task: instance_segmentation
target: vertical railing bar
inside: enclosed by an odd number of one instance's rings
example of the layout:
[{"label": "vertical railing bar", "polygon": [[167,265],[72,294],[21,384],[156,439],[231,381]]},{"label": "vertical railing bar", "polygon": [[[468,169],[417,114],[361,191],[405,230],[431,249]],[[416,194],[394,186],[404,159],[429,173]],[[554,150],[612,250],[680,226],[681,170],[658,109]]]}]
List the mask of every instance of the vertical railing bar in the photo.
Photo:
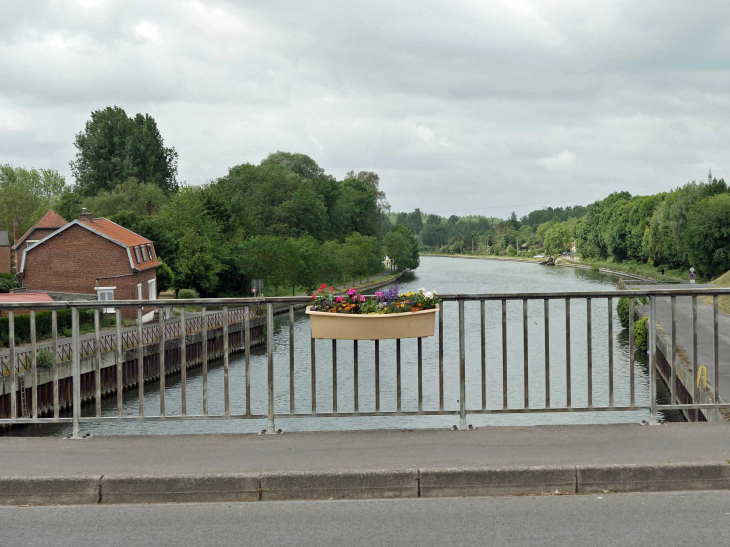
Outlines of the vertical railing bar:
[{"label": "vertical railing bar", "polygon": [[76,439],[80,438],[81,433],[80,426],[80,413],[81,397],[80,374],[80,354],[79,331],[80,327],[79,322],[79,309],[73,306],[72,311],[72,417],[73,426],[72,433],[72,438]]},{"label": "vertical railing bar", "polygon": [[289,324],[289,359],[290,363],[289,380],[290,413],[294,415],[295,399],[294,362],[295,349],[294,351],[294,305],[290,303],[288,316]]},{"label": "vertical railing bar", "polygon": [[529,408],[529,356],[528,333],[528,300],[523,298],[523,366],[524,370],[523,374],[524,382],[524,408]]},{"label": "vertical railing bar", "polygon": [[187,334],[186,311],[184,306],[181,306],[180,311],[180,340],[181,362],[181,413],[184,417],[186,414],[186,385],[187,363],[187,343],[186,345]]},{"label": "vertical railing bar", "polygon": [[650,296],[650,352],[651,356],[650,371],[650,395],[651,417],[652,421],[656,422],[658,419],[657,402],[656,397],[657,389],[656,385],[657,381],[657,372],[656,368],[657,364],[656,359],[656,354],[657,350],[656,345],[656,296]]},{"label": "vertical railing bar", "polygon": [[208,319],[206,306],[202,306],[201,322],[202,336],[201,344],[202,344],[201,350],[202,358],[202,378],[203,400],[203,415],[208,415],[208,336],[207,332],[208,324]]},{"label": "vertical railing bar", "polygon": [[250,378],[250,365],[251,345],[250,322],[250,306],[244,306],[244,334],[245,356],[245,389],[246,411],[246,415],[251,415],[251,401]]},{"label": "vertical railing bar", "polygon": [[592,343],[592,303],[591,298],[587,298],[587,344],[587,377],[588,407],[593,408],[592,386],[593,388]]},{"label": "vertical railing bar", "polygon": [[714,358],[714,371],[713,375],[714,387],[714,403],[719,405],[719,397],[720,393],[719,388],[719,343],[718,320],[718,295],[713,295],[713,336]]},{"label": "vertical railing bar", "polygon": [[353,357],[354,361],[353,378],[354,386],[353,384],[354,402],[354,412],[357,413],[359,412],[359,377],[358,350],[358,341],[353,339]]},{"label": "vertical railing bar", "polygon": [[31,371],[32,377],[31,381],[32,401],[32,418],[37,420],[38,416],[37,390],[38,392],[37,371],[37,346],[36,323],[36,314],[34,309],[30,309],[30,325],[31,347]]},{"label": "vertical railing bar", "polygon": [[17,398],[16,393],[18,389],[17,373],[16,368],[15,339],[14,312],[12,309],[8,311],[9,339],[9,355],[8,366],[10,370],[11,380],[11,391],[10,395],[11,411],[11,419],[15,419],[18,418],[17,407]]},{"label": "vertical railing bar", "polygon": [[230,322],[228,306],[223,306],[222,313],[223,346],[224,381],[224,412],[226,416],[230,416],[230,398],[229,375],[229,320]]},{"label": "vertical railing bar", "polygon": [[273,348],[274,326],[274,308],[272,303],[267,303],[267,351],[268,373],[268,416],[267,433],[272,434],[276,433],[275,424],[275,408],[274,369],[274,353]]},{"label": "vertical railing bar", "polygon": [[486,303],[483,299],[480,302],[480,323],[481,345],[481,383],[482,409],[486,410],[486,333],[486,310],[485,312]]},{"label": "vertical railing bar", "polygon": [[397,377],[397,411],[400,412],[401,410],[401,395],[402,397],[401,388],[401,339],[396,339],[396,345]]},{"label": "vertical railing bar", "polygon": [[545,331],[544,335],[545,341],[545,382],[546,404],[546,408],[550,408],[551,404],[550,399],[550,340],[549,311],[549,299],[544,299],[544,327]]},{"label": "vertical railing bar", "polygon": [[337,342],[334,338],[332,341],[332,391],[333,413],[338,413],[337,388]]},{"label": "vertical railing bar", "polygon": [[313,336],[310,340],[311,362],[311,394],[312,414],[316,414],[317,410],[316,405],[316,340]]},{"label": "vertical railing bar", "polygon": [[[698,314],[697,309],[697,296],[692,296],[692,325],[693,335],[692,339],[693,351],[692,358],[693,368],[694,374],[699,376],[697,327]],[[693,380],[693,401],[695,404],[699,403],[699,383],[695,380]],[[699,410],[695,408],[694,415],[694,420],[695,422],[699,421]]]},{"label": "vertical railing bar", "polygon": [[566,408],[571,408],[572,404],[571,389],[572,385],[571,374],[571,320],[570,316],[571,306],[571,302],[569,298],[565,298],[565,305],[566,329]]},{"label": "vertical railing bar", "polygon": [[52,356],[53,378],[53,405],[54,419],[58,419],[60,415],[59,388],[58,383],[58,331],[57,310],[53,309],[51,317],[52,319]]},{"label": "vertical railing bar", "polygon": [[614,367],[613,344],[613,300],[610,296],[607,300],[608,302],[608,371],[609,379],[608,377],[609,387],[609,407],[614,407]]},{"label": "vertical railing bar", "polygon": [[634,346],[635,342],[634,337],[634,316],[635,312],[634,310],[635,300],[633,297],[629,299],[629,348],[630,370],[630,406],[635,407],[635,363]]},{"label": "vertical railing bar", "polygon": [[677,346],[676,305],[676,296],[671,296],[671,341],[672,345],[671,354],[670,404],[673,405],[677,403],[676,396],[676,350]]},{"label": "vertical railing bar", "polygon": [[380,413],[380,372],[379,368],[380,362],[380,341],[375,339],[374,343],[375,347],[374,351],[375,355],[375,369],[374,373],[375,377],[375,411]]},{"label": "vertical railing bar", "polygon": [[160,415],[164,417],[166,412],[165,405],[166,372],[165,351],[166,342],[165,327],[165,313],[166,311],[164,307],[157,307],[158,315],[159,335],[158,339],[159,365],[159,379]]},{"label": "vertical railing bar", "polygon": [[502,319],[501,323],[502,341],[502,384],[503,391],[502,395],[503,401],[503,409],[508,409],[508,363],[507,340],[507,302],[505,298],[501,302]]},{"label": "vertical railing bar", "polygon": [[423,360],[422,343],[423,341],[421,337],[418,337],[418,402],[419,412],[423,412]]},{"label": "vertical railing bar", "polygon": [[122,317],[120,308],[115,308],[115,325],[117,345],[116,352],[116,411],[117,417],[122,417],[123,397],[123,391],[124,387],[123,383],[123,352],[122,329]]},{"label": "vertical railing bar", "polygon": [[[439,355],[439,407],[440,411],[444,412],[444,334],[443,301],[438,304],[439,313],[438,311],[439,319],[439,349],[438,347]],[[376,350],[378,347],[378,341],[376,341]],[[379,390],[377,395],[379,403]],[[379,404],[378,409],[379,411]]]},{"label": "vertical railing bar", "polygon": [[97,307],[94,311],[94,373],[95,393],[94,397],[95,403],[95,416],[100,418],[101,414],[101,355],[100,332],[100,311]]},{"label": "vertical railing bar", "polygon": [[137,323],[138,345],[138,370],[137,374],[138,386],[138,396],[139,416],[144,418],[144,354],[143,331],[142,321],[143,317],[143,310],[141,304],[137,310]]},{"label": "vertical railing bar", "polygon": [[463,299],[458,299],[459,330],[459,361],[460,365],[459,370],[460,392],[459,405],[460,403],[460,420],[459,429],[466,429],[467,425],[466,418],[466,362],[465,339],[465,303]]}]

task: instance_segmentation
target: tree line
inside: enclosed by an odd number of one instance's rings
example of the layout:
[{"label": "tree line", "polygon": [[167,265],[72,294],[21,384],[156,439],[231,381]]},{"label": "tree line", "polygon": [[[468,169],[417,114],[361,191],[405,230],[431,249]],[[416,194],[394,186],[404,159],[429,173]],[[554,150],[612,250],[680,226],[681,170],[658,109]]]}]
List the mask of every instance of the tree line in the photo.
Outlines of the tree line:
[{"label": "tree line", "polygon": [[165,266],[158,271],[160,287],[191,288],[206,296],[247,295],[253,278],[261,278],[278,292],[282,287],[310,289],[322,282],[339,284],[381,272],[386,252],[400,270],[418,267],[418,248],[413,232],[393,225],[388,214],[389,207],[376,172],[350,170],[341,181],[329,174],[311,158],[303,154],[275,151],[257,165],[246,163],[231,167],[226,175],[195,186],[177,181],[177,151],[166,145],[152,116],[138,114],[131,118],[119,107],[96,111],[75,139],[76,155],[70,166],[77,182],[69,186],[56,170],[24,170],[8,166],[0,167],[0,229],[9,229],[16,214],[24,232],[51,207],[68,220],[78,218],[83,206],[96,217],[103,216],[152,240]]}]

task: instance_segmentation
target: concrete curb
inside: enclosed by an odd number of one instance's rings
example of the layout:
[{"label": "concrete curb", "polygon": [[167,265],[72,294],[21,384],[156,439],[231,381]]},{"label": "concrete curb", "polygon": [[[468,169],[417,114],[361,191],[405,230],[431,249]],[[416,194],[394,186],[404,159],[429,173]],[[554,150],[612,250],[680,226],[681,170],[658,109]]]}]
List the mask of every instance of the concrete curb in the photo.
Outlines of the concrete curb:
[{"label": "concrete curb", "polygon": [[291,472],[148,476],[0,477],[0,505],[46,505],[223,502],[335,499],[363,499],[488,496],[499,495],[582,494],[613,492],[646,492],[730,489],[730,465],[715,463],[691,464],[627,465],[595,466],[591,465],[494,468],[460,468]]}]

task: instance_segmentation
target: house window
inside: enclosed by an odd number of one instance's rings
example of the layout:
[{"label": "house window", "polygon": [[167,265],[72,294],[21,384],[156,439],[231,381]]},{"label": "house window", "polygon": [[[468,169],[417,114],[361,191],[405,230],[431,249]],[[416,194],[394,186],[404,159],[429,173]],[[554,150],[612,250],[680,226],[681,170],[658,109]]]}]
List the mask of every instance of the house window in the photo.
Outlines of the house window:
[{"label": "house window", "polygon": [[27,245],[28,250],[41,240],[28,240],[26,241]]},{"label": "house window", "polygon": [[156,290],[156,279],[153,279],[148,281],[148,288],[149,300],[156,300],[157,295]]},{"label": "house window", "polygon": [[146,244],[147,248],[150,259],[150,260],[154,260],[152,248],[151,244]]},{"label": "house window", "polygon": [[141,259],[140,254],[139,247],[134,247],[135,254],[138,265],[139,264],[141,263]]},{"label": "house window", "polygon": [[143,297],[142,284],[140,283],[138,284],[137,285],[137,299],[142,301]]},{"label": "house window", "polygon": [[146,262],[147,260],[147,255],[146,250],[144,246],[141,246],[143,261]]},{"label": "house window", "polygon": [[[97,299],[100,301],[110,301],[114,300],[114,291],[117,287],[96,287],[97,295]],[[116,309],[112,308],[103,308],[103,313],[114,313]]]}]

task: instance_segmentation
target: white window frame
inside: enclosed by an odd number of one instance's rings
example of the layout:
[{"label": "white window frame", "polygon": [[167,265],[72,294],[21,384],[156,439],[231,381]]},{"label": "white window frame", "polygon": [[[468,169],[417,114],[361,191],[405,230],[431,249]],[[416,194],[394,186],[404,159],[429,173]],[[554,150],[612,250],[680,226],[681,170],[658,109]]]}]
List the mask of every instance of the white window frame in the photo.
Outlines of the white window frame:
[{"label": "white window frame", "polygon": [[143,300],[143,296],[142,283],[138,283],[137,286],[137,290],[138,300]]},{"label": "white window frame", "polygon": [[147,255],[146,249],[144,245],[141,245],[142,254],[143,262],[145,262],[148,260]]},{"label": "white window frame", "polygon": [[150,244],[146,244],[147,249],[150,260],[153,260],[153,256],[152,245]]},{"label": "white window frame", "polygon": [[32,247],[40,241],[41,240],[27,240],[26,243],[27,244],[26,248],[30,249]]},{"label": "white window frame", "polygon": [[154,279],[148,280],[148,292],[149,300],[156,300],[157,298],[156,282],[156,278]]},{"label": "white window frame", "polygon": [[[111,287],[96,287],[97,296],[97,300],[102,301],[111,301],[115,300],[114,296],[114,292],[117,286],[113,286]],[[115,313],[115,308],[103,308],[103,313]],[[111,298],[102,298],[102,294],[109,295],[107,294],[111,293]]]},{"label": "white window frame", "polygon": [[141,258],[140,254],[139,247],[134,247],[135,254],[137,261],[138,264],[141,264]]}]

